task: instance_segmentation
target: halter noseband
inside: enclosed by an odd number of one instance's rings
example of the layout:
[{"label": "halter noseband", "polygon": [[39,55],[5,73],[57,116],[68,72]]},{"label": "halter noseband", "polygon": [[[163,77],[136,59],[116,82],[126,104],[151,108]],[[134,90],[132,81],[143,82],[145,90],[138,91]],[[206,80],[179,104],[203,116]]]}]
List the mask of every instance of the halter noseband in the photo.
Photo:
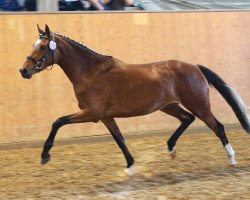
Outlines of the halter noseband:
[{"label": "halter noseband", "polygon": [[54,62],[54,51],[56,48],[56,43],[51,39],[41,34],[39,34],[39,38],[42,39],[50,40],[49,41],[49,47],[48,49],[42,58],[38,61],[36,61],[36,59],[31,56],[27,56],[27,59],[31,61],[35,64],[35,70],[38,72],[40,72],[44,62],[45,62],[50,53],[52,53],[52,67],[49,69],[46,70],[51,70],[53,68]]}]

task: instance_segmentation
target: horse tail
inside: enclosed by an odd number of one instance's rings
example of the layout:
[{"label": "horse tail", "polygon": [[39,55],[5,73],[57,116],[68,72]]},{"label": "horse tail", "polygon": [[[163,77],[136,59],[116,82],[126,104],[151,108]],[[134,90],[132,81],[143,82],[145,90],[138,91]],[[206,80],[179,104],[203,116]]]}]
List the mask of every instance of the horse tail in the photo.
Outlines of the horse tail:
[{"label": "horse tail", "polygon": [[250,119],[246,112],[246,110],[250,111],[250,107],[245,105],[242,99],[238,93],[231,87],[224,82],[216,73],[209,69],[201,65],[196,65],[198,66],[210,85],[214,86],[218,91],[224,98],[230,106],[234,112],[242,126],[247,133],[250,133]]}]

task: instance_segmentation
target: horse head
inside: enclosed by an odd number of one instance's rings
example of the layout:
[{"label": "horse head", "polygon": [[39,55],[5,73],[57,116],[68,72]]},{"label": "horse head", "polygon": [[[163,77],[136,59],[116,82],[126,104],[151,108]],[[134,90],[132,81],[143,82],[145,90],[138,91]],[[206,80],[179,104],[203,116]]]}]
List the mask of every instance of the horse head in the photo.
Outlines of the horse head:
[{"label": "horse head", "polygon": [[23,78],[31,79],[29,78],[31,78],[33,74],[37,73],[45,69],[49,66],[54,64],[55,58],[55,53],[57,46],[54,35],[50,30],[47,24],[45,27],[45,31],[43,31],[37,24],[37,28],[39,35],[39,37],[33,45],[33,48],[30,55],[27,58],[23,65],[19,70]]}]

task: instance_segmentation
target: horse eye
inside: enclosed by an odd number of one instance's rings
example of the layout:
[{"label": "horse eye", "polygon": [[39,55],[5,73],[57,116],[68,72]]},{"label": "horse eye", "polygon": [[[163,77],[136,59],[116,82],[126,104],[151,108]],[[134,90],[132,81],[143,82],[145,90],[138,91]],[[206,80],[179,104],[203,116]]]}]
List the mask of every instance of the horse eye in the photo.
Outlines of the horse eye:
[{"label": "horse eye", "polygon": [[40,50],[46,50],[46,46],[42,45],[40,46]]}]

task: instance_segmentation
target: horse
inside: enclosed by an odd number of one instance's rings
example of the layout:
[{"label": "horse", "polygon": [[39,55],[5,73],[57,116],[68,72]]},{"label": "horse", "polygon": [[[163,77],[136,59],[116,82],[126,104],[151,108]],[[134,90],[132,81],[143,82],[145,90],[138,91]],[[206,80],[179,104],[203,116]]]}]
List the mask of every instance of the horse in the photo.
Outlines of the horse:
[{"label": "horse", "polygon": [[101,121],[107,128],[124,155],[127,166],[125,170],[128,174],[133,175],[132,167],[134,163],[134,159],[127,147],[123,136],[114,118],[122,118],[146,115],[156,111],[160,111],[176,118],[180,121],[180,125],[167,141],[167,147],[172,158],[175,158],[177,152],[176,147],[177,140],[193,121],[196,117],[203,121],[216,135],[220,140],[226,151],[230,165],[234,166],[237,163],[235,159],[235,153],[226,136],[223,124],[218,121],[211,111],[209,96],[209,86],[213,86],[224,98],[234,112],[243,128],[248,133],[250,133],[250,123],[246,111],[247,107],[238,93],[213,71],[202,65],[196,65],[177,60],[170,60],[144,64],[128,64],[116,58],[96,52],[85,45],[61,34],[52,32],[46,23],[44,31],[37,25],[39,36],[38,40],[34,44],[31,53],[26,59],[23,65],[19,70],[23,78],[29,79],[34,75],[55,64],[59,65],[72,83],[80,111],[78,112],[58,118],[52,125],[51,131],[43,147],[41,155],[41,164],[47,163],[51,157],[49,152],[52,147],[59,128],[67,124],[93,122]]}]

